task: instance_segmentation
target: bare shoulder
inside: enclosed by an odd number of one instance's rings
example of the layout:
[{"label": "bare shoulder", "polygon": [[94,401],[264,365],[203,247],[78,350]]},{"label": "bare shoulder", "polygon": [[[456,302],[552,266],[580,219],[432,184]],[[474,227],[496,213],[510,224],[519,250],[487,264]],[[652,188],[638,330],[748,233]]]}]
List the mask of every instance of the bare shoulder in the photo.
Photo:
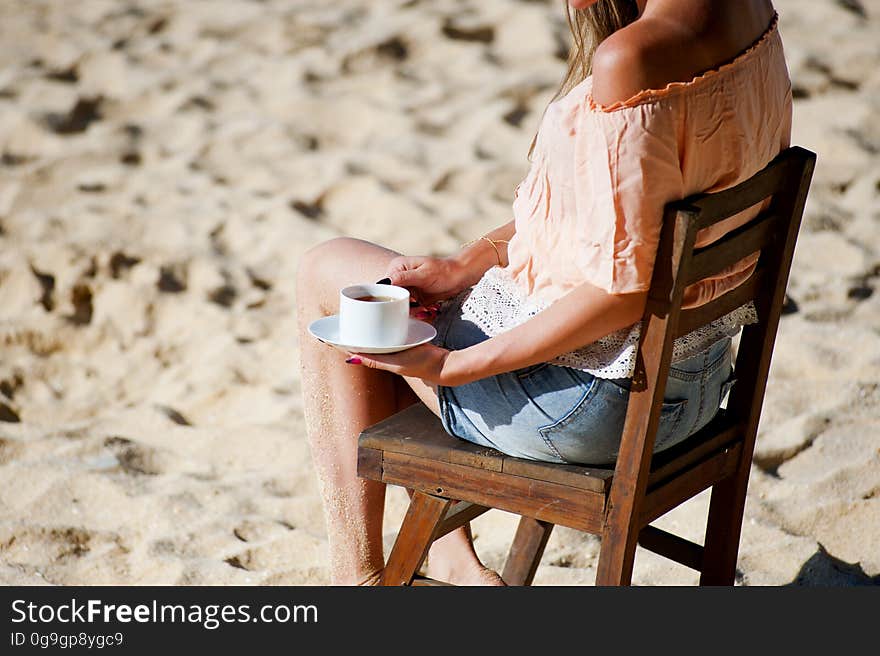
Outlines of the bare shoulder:
[{"label": "bare shoulder", "polygon": [[595,101],[602,105],[609,105],[619,101],[625,101],[643,90],[662,88],[683,76],[684,53],[689,52],[689,45],[693,43],[693,35],[675,23],[656,19],[642,18],[606,38],[599,46],[594,55],[592,65],[592,94]]}]

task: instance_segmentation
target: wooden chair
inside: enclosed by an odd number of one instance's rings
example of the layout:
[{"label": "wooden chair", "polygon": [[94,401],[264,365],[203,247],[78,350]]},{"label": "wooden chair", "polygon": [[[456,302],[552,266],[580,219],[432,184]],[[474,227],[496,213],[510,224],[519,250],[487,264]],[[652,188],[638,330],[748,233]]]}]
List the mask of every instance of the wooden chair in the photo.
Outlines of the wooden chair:
[{"label": "wooden chair", "polygon": [[[700,585],[733,585],[747,485],[771,358],[799,227],[815,162],[815,153],[791,146],[751,179],[714,194],[698,194],[667,206],[638,348],[638,355],[618,459],[614,469],[554,464],[515,458],[451,437],[424,404],[418,403],[364,430],[359,438],[358,475],[411,489],[414,494],[384,571],[383,585],[422,584],[416,575],[433,541],[494,507],[522,516],[501,578],[510,585],[530,585],[554,524],[558,524],[602,536],[596,585],[629,585],[637,544],[701,572]],[[676,447],[651,457],[675,339],[752,299],[760,322],[744,326],[734,364],[737,379],[726,404],[709,424]],[[760,249],[757,268],[745,282],[706,305],[682,311],[683,289]],[[712,487],[704,546],[651,526],[651,522],[708,487]],[[694,249],[696,232],[771,197],[770,206],[753,220],[703,248]]]}]

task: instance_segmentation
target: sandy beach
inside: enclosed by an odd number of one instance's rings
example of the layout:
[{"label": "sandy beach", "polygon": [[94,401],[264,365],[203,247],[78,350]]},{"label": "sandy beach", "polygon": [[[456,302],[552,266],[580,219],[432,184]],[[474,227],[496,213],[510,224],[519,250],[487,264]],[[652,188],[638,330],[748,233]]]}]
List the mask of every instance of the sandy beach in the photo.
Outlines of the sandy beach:
[{"label": "sandy beach", "polygon": [[[346,235],[374,241],[406,254],[450,254],[461,243],[510,220],[514,187],[527,171],[526,153],[544,107],[560,83],[570,37],[560,1],[470,0],[264,0],[82,0],[31,0],[0,5],[0,584],[208,584],[328,584],[326,534],[303,421],[295,311],[295,274],[301,253],[327,238]],[[737,577],[738,585],[880,585],[880,85],[880,0],[776,0],[795,98],[792,142],[819,154],[797,248],[768,384],[747,502]],[[557,527],[548,546],[535,584],[593,584],[599,539]],[[476,549],[490,567],[501,568],[518,518],[495,510],[473,522]],[[694,584],[698,574],[639,549],[632,582],[642,585]],[[708,496],[704,492],[657,523],[701,543]],[[405,491],[389,489],[385,536],[389,548],[407,504]]]}]

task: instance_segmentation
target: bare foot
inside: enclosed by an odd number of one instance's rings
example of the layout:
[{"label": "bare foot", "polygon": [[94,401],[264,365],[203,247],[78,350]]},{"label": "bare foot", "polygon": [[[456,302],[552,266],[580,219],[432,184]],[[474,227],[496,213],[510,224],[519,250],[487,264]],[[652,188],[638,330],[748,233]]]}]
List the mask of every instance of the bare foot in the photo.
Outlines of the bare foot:
[{"label": "bare foot", "polygon": [[365,577],[355,584],[357,586],[376,586],[380,585],[381,579],[384,569],[380,569]]},{"label": "bare foot", "polygon": [[459,586],[506,586],[506,584],[497,572],[480,564],[469,565],[465,567],[453,568],[445,567],[438,563],[434,565],[429,564],[426,571],[429,578]]},{"label": "bare foot", "polygon": [[[506,586],[499,574],[493,570],[480,565],[474,567],[470,567],[465,571],[451,571],[446,569],[441,577],[436,576],[431,569],[428,573],[428,578],[449,583],[458,586]],[[379,570],[358,581],[355,586],[377,586],[381,584],[381,578],[384,570]],[[438,566],[432,569],[440,569]]]},{"label": "bare foot", "polygon": [[[505,586],[507,585],[496,571],[484,567],[477,573],[477,581],[469,585],[492,586]],[[460,583],[457,585],[468,585],[465,583]]]}]

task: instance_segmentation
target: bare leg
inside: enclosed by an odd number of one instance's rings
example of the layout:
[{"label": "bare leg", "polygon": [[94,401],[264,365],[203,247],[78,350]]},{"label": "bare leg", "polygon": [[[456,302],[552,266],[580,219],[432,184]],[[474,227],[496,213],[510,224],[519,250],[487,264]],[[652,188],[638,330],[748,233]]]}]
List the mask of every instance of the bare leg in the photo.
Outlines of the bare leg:
[{"label": "bare leg", "polygon": [[[490,585],[494,586],[505,585],[498,573],[483,566],[474,548],[470,525],[470,523],[433,542],[426,563],[427,576],[431,578],[460,585]],[[398,411],[402,410],[413,403],[421,402],[419,395],[414,392],[413,387],[426,384],[419,379],[412,379],[408,377],[396,376],[395,381],[397,389]],[[411,497],[413,491],[407,490]]]},{"label": "bare leg", "polygon": [[[308,436],[322,496],[330,550],[330,575],[332,583],[345,585],[375,582],[384,564],[382,541],[382,521],[385,493],[385,484],[359,478],[356,471],[357,437],[363,429],[385,418],[418,399],[439,415],[436,387],[418,379],[398,376],[389,372],[346,364],[344,353],[311,337],[306,328],[312,320],[338,312],[338,290],[346,285],[377,280],[384,275],[388,262],[399,253],[366,241],[349,238],[336,238],[321,243],[304,254],[299,265],[297,281],[297,306],[304,410]],[[447,571],[456,576],[484,569],[477,558],[467,531],[461,529],[437,542],[430,555],[439,564],[448,561]]]}]

